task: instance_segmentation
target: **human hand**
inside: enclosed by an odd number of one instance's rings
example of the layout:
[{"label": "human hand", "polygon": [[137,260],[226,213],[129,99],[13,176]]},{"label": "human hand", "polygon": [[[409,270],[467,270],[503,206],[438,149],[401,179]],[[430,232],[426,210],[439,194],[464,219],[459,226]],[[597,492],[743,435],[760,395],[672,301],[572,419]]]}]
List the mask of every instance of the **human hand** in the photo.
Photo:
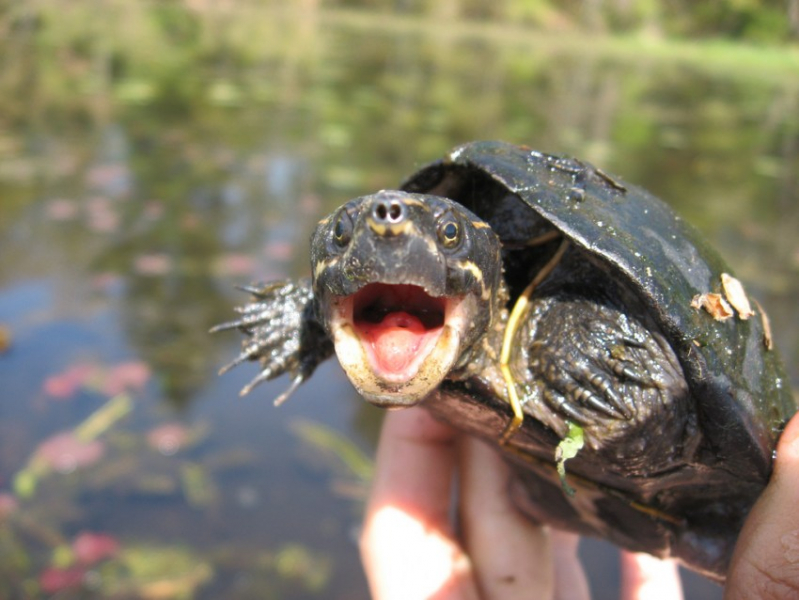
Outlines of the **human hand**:
[{"label": "human hand", "polygon": [[775,599],[799,598],[799,511],[796,504],[799,499],[799,412],[787,425],[778,443],[773,475],[767,488],[753,508],[743,527],[731,563],[724,596],[725,600],[734,600],[758,598]]},{"label": "human hand", "polygon": [[[511,600],[529,598],[582,600],[590,597],[585,576],[577,555],[578,536],[534,524],[515,510],[508,496],[509,469],[497,453],[488,446],[434,420],[425,410],[416,407],[393,412],[386,415],[377,456],[377,470],[366,512],[360,550],[374,600],[478,600]],[[683,597],[676,564],[645,555],[622,552],[622,600],[654,599],[677,600]],[[458,473],[458,532],[454,530],[452,506],[455,469]]]}]

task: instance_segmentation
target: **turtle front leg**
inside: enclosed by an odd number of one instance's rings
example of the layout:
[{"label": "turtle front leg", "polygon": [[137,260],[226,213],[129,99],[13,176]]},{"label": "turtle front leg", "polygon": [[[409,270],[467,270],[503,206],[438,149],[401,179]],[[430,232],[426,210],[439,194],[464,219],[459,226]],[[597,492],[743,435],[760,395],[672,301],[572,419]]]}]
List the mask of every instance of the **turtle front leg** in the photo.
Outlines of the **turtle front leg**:
[{"label": "turtle front leg", "polygon": [[293,377],[289,388],[275,399],[275,405],[281,404],[310,376],[318,365],[332,355],[334,350],[331,340],[316,317],[315,300],[309,278],[298,281],[281,281],[241,286],[242,290],[252,294],[253,301],[235,309],[241,316],[235,320],[215,326],[210,332],[237,329],[246,336],[242,343],[242,352],[232,361],[220,370],[221,374],[246,361],[260,361],[261,369],[257,376],[240,391],[241,395],[246,395],[258,384],[288,373]]},{"label": "turtle front leg", "polygon": [[[523,422],[523,415],[522,402],[519,397],[517,389],[517,382],[512,372],[510,365],[514,343],[520,328],[527,315],[532,295],[536,289],[557,266],[569,246],[568,239],[563,239],[555,253],[523,291],[515,303],[509,317],[504,333],[500,356],[499,366],[507,387],[508,400],[513,412],[513,417],[500,438],[500,445],[506,445],[514,434],[518,431]],[[554,232],[550,232],[530,241],[527,245],[536,245],[552,240]],[[558,239],[556,234],[553,239]]]}]

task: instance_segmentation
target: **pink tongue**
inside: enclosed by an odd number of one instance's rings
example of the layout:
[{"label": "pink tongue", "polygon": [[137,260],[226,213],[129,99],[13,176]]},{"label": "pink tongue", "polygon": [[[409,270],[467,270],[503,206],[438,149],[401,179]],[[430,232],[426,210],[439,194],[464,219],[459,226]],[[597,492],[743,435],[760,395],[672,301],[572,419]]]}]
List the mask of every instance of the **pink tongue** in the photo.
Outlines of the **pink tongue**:
[{"label": "pink tongue", "polygon": [[421,321],[417,317],[402,311],[389,313],[381,323],[364,327],[364,335],[374,349],[375,357],[382,368],[391,372],[398,372],[402,370],[412,361],[424,337],[425,329]]}]

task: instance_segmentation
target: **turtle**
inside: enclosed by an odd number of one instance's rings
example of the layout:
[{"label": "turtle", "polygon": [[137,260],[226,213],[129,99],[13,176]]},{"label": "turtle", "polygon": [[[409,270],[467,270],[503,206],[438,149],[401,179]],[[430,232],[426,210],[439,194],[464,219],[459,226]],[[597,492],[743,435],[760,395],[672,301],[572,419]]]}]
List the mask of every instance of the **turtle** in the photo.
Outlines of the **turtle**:
[{"label": "turtle", "polygon": [[754,310],[732,271],[695,230],[652,194],[582,160],[497,141],[467,142],[419,170],[397,187],[352,199],[319,222],[311,238],[311,277],[243,286],[253,296],[234,319],[211,330],[237,329],[245,335],[241,353],[220,372],[246,361],[259,361],[261,370],[241,392],[288,372],[292,384],[275,402],[281,403],[334,353],[357,391],[370,403],[391,409],[420,404],[440,419],[494,444],[511,465],[514,483],[509,490],[518,509],[538,522],[605,539],[630,550],[672,558],[716,581],[723,583],[734,545],[747,513],[769,480],[776,441],[796,406],[761,307]]}]

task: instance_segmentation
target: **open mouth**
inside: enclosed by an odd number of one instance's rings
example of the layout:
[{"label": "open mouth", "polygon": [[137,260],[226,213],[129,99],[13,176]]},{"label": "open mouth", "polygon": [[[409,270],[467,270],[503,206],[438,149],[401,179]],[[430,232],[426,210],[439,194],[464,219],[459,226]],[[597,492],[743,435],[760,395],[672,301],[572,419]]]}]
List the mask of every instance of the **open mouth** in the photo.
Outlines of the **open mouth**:
[{"label": "open mouth", "polygon": [[433,297],[418,285],[371,283],[352,295],[331,297],[329,322],[339,362],[358,391],[369,401],[381,406],[407,406],[419,402],[437,387],[454,366],[461,352],[460,346],[464,331],[470,326],[474,302],[470,297]]},{"label": "open mouth", "polygon": [[375,373],[387,380],[404,379],[415,374],[418,369],[418,363],[427,357],[439,338],[444,326],[447,302],[446,298],[431,297],[420,287],[412,285],[392,285],[376,283],[366,286],[353,296],[353,324],[355,332],[361,340]]}]

